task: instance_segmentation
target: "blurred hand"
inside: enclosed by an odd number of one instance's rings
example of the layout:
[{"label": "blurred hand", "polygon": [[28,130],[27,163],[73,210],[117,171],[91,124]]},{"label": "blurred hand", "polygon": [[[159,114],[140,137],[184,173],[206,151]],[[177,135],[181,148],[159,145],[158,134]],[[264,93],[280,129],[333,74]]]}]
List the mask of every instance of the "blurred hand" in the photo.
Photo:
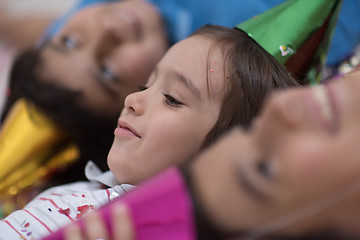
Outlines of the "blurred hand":
[{"label": "blurred hand", "polygon": [[[85,224],[84,234],[82,234],[80,229],[77,224],[73,224],[65,230],[65,240],[97,240],[101,239],[108,240],[135,240],[135,236],[134,231],[130,217],[126,206],[121,204],[116,204],[112,209],[112,226],[113,232],[112,234],[108,232],[102,219],[97,211],[94,211],[90,213],[84,218]],[[113,236],[112,238],[109,236]]]}]

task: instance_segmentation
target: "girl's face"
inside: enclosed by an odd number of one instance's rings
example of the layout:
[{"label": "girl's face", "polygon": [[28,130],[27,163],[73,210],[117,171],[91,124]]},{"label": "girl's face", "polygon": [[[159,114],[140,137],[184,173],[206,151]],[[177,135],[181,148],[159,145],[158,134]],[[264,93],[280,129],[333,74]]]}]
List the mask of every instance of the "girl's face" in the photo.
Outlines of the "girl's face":
[{"label": "girl's face", "polygon": [[75,14],[62,29],[45,47],[43,54],[42,74],[46,79],[66,88],[82,92],[82,103],[96,112],[115,115],[122,110],[124,100],[127,95],[138,90],[139,85],[144,85],[154,67],[166,51],[168,45],[165,29],[161,17],[155,8],[146,1],[137,0],[100,4],[89,7]]},{"label": "girl's face", "polygon": [[[291,232],[336,226],[351,231],[359,227],[359,222],[353,220],[359,213],[360,193],[356,192],[350,197],[346,197],[345,189],[356,182],[359,191],[360,169],[360,150],[358,146],[360,141],[360,71],[346,76],[344,81],[335,80],[326,86],[291,90],[273,95],[262,113],[248,132],[235,130],[211,149],[203,154],[192,166],[196,190],[205,208],[214,222],[224,229],[230,231],[251,229],[273,221],[283,220],[279,225],[285,228],[285,224],[295,220],[295,224],[285,230]],[[338,203],[322,212],[321,208],[334,203]],[[296,220],[297,216],[307,221]],[[309,212],[304,208],[314,208]],[[284,216],[292,216],[285,220]]]},{"label": "girl's face", "polygon": [[223,57],[220,50],[215,48],[209,57],[209,49],[213,42],[203,36],[193,36],[173,46],[162,59],[151,75],[143,91],[130,94],[125,100],[124,108],[118,121],[118,126],[115,131],[115,136],[113,144],[108,156],[108,165],[119,182],[135,184],[173,164],[178,164],[186,160],[200,149],[205,137],[217,121],[220,110],[221,102],[224,91],[225,74],[224,72]]}]

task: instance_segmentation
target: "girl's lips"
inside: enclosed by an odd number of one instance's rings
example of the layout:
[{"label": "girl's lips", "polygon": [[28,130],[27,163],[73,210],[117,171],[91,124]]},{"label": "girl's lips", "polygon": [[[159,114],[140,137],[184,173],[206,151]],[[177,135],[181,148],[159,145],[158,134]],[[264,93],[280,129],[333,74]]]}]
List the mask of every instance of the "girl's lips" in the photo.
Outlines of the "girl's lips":
[{"label": "girl's lips", "polygon": [[326,86],[328,93],[329,98],[333,113],[333,127],[335,131],[339,126],[340,124],[340,108],[339,103],[336,92],[336,88],[335,90],[334,87],[333,83],[335,83],[335,81],[333,81],[326,85]]},{"label": "girl's lips", "polygon": [[338,115],[335,106],[333,93],[330,90],[328,86],[318,85],[312,89],[309,103],[315,106],[310,106],[313,111],[315,117],[326,130],[332,132],[336,131],[338,124]]},{"label": "girl's lips", "polygon": [[115,130],[115,135],[121,135],[134,136],[138,138],[141,138],[141,136],[134,130],[132,126],[125,122],[119,120],[117,128]]}]

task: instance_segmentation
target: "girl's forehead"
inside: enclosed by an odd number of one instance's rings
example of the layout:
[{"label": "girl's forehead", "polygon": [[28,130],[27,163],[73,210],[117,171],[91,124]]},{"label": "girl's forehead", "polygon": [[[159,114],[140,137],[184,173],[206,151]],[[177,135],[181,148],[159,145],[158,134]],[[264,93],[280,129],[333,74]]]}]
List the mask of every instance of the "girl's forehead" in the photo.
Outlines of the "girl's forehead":
[{"label": "girl's forehead", "polygon": [[[196,56],[198,56],[204,58],[208,58],[210,52],[216,52],[218,51],[221,44],[213,44],[215,43],[213,39],[212,38],[208,36],[199,35],[195,35],[190,37],[189,37],[177,43],[171,47],[167,54],[168,55],[176,54],[179,57],[183,56],[184,57],[191,55]],[[192,59],[188,59],[189,61],[196,60],[196,58]]]},{"label": "girl's forehead", "polygon": [[212,98],[218,98],[223,92],[224,83],[229,80],[229,76],[225,76],[224,56],[219,46],[215,46],[213,41],[208,37],[200,35],[195,35],[179,42],[170,49],[158,65],[159,68],[168,69],[174,69],[178,72],[182,73],[191,79],[192,83],[203,91]]}]

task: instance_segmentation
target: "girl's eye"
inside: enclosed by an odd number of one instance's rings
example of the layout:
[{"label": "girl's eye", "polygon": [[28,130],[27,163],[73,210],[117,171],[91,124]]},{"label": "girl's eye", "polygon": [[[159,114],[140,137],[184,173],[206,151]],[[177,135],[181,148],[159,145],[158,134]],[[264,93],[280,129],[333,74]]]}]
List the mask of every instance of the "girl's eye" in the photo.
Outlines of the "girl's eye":
[{"label": "girl's eye", "polygon": [[69,36],[63,36],[61,39],[61,41],[62,45],[69,49],[72,49],[76,47],[76,40],[73,38]]},{"label": "girl's eye", "polygon": [[101,75],[102,75],[104,80],[109,81],[114,81],[116,80],[116,76],[115,75],[109,68],[104,65],[101,65],[100,68]]},{"label": "girl's eye", "polygon": [[173,97],[167,94],[162,93],[164,94],[162,95],[164,95],[166,99],[166,103],[171,106],[175,107],[179,107],[184,104],[182,103],[181,102],[177,100]]},{"label": "girl's eye", "polygon": [[144,86],[139,86],[139,91],[144,91],[148,89],[148,87]]},{"label": "girl's eye", "polygon": [[268,179],[272,178],[274,173],[272,168],[270,162],[265,159],[261,159],[261,160],[257,162],[256,169],[259,174]]}]

